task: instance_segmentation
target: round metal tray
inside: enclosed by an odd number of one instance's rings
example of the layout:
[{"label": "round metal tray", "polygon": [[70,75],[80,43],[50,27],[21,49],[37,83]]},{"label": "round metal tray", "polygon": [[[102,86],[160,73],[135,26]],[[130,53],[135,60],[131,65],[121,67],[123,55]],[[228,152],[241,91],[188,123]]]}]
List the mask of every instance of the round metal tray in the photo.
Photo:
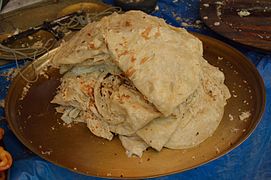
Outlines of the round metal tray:
[{"label": "round metal tray", "polygon": [[201,18],[206,25],[211,29],[217,33],[233,41],[237,42],[255,49],[267,52],[271,52],[271,30],[270,32],[271,25],[270,21],[271,15],[271,1],[261,0],[229,0],[223,1],[205,0],[201,0],[200,5],[200,14]]},{"label": "round metal tray", "polygon": [[[5,109],[8,122],[13,132],[22,143],[35,153],[45,159],[55,164],[83,174],[94,176],[116,178],[143,178],[160,176],[184,171],[201,165],[217,158],[235,148],[241,143],[253,132],[260,120],[265,107],[265,92],[263,82],[259,74],[254,66],[246,57],[236,50],[222,42],[203,35],[194,34],[203,41],[204,47],[204,57],[213,65],[219,67],[225,74],[225,83],[229,88],[232,95],[225,108],[225,112],[221,123],[213,136],[209,138],[197,147],[183,150],[172,150],[164,148],[161,152],[157,152],[151,149],[145,152],[142,158],[134,157],[128,158],[118,138],[109,141],[95,136],[89,131],[85,124],[74,124],[71,126],[64,126],[59,114],[55,112],[55,105],[49,103],[56,93],[56,90],[60,83],[60,76],[57,69],[49,68],[45,71],[49,77],[40,76],[37,82],[32,84],[24,98],[20,101],[23,91],[27,84],[19,75],[14,79],[7,96]],[[48,64],[49,60],[47,55],[34,62],[39,72],[42,69]],[[32,65],[28,65],[22,72],[29,77],[34,77]],[[240,113],[248,111],[252,115],[242,122],[239,118]]]}]

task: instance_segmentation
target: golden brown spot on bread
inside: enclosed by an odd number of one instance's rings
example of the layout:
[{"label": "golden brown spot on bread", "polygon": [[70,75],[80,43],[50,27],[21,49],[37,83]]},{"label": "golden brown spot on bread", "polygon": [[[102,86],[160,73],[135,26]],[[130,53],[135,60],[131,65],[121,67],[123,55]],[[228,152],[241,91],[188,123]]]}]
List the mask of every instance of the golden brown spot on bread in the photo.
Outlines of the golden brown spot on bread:
[{"label": "golden brown spot on bread", "polygon": [[143,38],[147,39],[151,38],[149,37],[149,33],[150,33],[152,28],[151,27],[147,27],[145,30],[145,32],[144,30],[141,34]]},{"label": "golden brown spot on bread", "polygon": [[94,49],[95,49],[95,47],[94,43],[90,43],[89,46],[89,48]]},{"label": "golden brown spot on bread", "polygon": [[87,88],[87,92],[89,96],[93,96],[94,91],[93,87],[89,86]]},{"label": "golden brown spot on bread", "polygon": [[139,109],[141,107],[137,104],[132,104],[132,107],[136,109]]},{"label": "golden brown spot on bread", "polygon": [[118,44],[123,47],[127,47],[127,41],[124,41],[120,43]]},{"label": "golden brown spot on bread", "polygon": [[131,77],[136,71],[133,67],[130,67],[125,73],[125,74],[127,77]]},{"label": "golden brown spot on bread", "polygon": [[131,58],[131,62],[134,63],[136,60],[134,53]]},{"label": "golden brown spot on bread", "polygon": [[161,37],[160,28],[161,27],[158,27],[157,32],[155,34],[155,38],[158,38],[160,35]]},{"label": "golden brown spot on bread", "polygon": [[150,59],[149,57],[145,57],[141,59],[140,64],[143,64]]},{"label": "golden brown spot on bread", "polygon": [[120,57],[124,55],[127,55],[129,53],[126,49],[125,51],[119,54],[118,53],[118,57]]},{"label": "golden brown spot on bread", "polygon": [[125,26],[129,27],[130,25],[131,27],[131,22],[127,21],[125,22]]},{"label": "golden brown spot on bread", "polygon": [[121,101],[131,98],[130,97],[129,95],[122,95],[120,99],[121,99]]},{"label": "golden brown spot on bread", "polygon": [[122,104],[130,98],[130,96],[128,95],[124,95],[126,94],[122,95],[119,97],[119,103]]}]

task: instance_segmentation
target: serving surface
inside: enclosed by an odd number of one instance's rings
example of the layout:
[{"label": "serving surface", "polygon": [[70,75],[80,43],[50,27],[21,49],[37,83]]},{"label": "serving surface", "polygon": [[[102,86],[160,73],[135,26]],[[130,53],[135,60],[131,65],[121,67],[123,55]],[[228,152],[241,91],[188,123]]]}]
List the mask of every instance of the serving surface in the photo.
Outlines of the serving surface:
[{"label": "serving surface", "polygon": [[[141,159],[134,157],[128,159],[119,140],[115,138],[110,142],[92,135],[84,124],[74,124],[70,126],[64,126],[59,114],[55,112],[54,105],[50,103],[56,93],[56,89],[60,83],[59,78],[58,70],[51,68],[45,71],[49,78],[41,76],[37,82],[31,85],[25,97],[21,100],[23,90],[27,83],[19,76],[14,79],[9,91],[6,103],[6,116],[13,131],[20,141],[37,154],[47,160],[66,168],[82,173],[95,176],[110,177],[138,178],[158,176],[186,170],[198,166],[222,155],[234,148],[246,139],[255,128],[259,121],[262,113],[264,109],[265,99],[263,82],[253,65],[241,54],[237,51],[221,42],[206,36],[195,34],[203,41],[204,47],[204,57],[212,64],[218,67],[224,72],[226,80],[225,83],[229,87],[232,97],[228,100],[223,119],[215,134],[197,147],[191,149],[181,150],[174,150],[164,149],[158,153],[151,149],[145,152]],[[48,58],[40,59],[35,62],[38,70],[43,68],[48,63]],[[22,73],[34,76],[32,66],[27,66]],[[238,116],[245,112],[250,112],[251,116],[242,121]]]},{"label": "serving surface", "polygon": [[239,43],[261,50],[267,51],[271,51],[271,33],[270,29],[271,25],[271,2],[264,0],[231,0],[223,1],[201,0],[200,11],[200,15],[203,21],[208,27],[221,35]]}]

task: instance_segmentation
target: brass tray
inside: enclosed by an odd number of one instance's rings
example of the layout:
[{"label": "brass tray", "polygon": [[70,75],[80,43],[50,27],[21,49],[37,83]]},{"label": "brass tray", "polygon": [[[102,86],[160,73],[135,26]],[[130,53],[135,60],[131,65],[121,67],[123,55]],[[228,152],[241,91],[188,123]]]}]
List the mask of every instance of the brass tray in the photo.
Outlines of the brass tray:
[{"label": "brass tray", "polygon": [[207,0],[200,0],[200,14],[201,18],[206,25],[212,30],[221,35],[231,40],[242,44],[251,48],[267,52],[271,52],[271,25],[270,21],[271,15],[271,0],[225,0],[221,1]]},{"label": "brass tray", "polygon": [[[151,149],[145,152],[142,158],[133,157],[128,158],[118,138],[108,141],[97,137],[91,134],[85,124],[74,124],[71,126],[63,125],[60,115],[55,112],[55,105],[49,103],[56,93],[56,89],[60,83],[58,70],[49,67],[45,72],[50,77],[40,76],[37,82],[32,84],[24,98],[20,100],[23,90],[27,83],[19,75],[14,79],[7,96],[5,109],[8,122],[13,132],[22,143],[39,156],[53,163],[76,172],[88,175],[94,176],[114,178],[138,178],[155,177],[180,172],[194,168],[217,158],[225,154],[236,147],[241,143],[253,132],[260,120],[265,106],[265,92],[263,82],[259,74],[254,66],[246,57],[236,50],[220,41],[214,39],[200,34],[194,34],[204,42],[204,57],[212,64],[218,67],[225,73],[226,81],[225,81],[231,92],[232,96],[228,101],[223,119],[215,134],[197,147],[183,150],[172,150],[164,148],[161,152],[157,152]],[[34,62],[39,72],[48,62],[48,56]],[[28,65],[22,72],[22,73],[29,77],[34,76],[32,65]],[[238,116],[242,113],[250,110],[251,116],[245,120],[241,121]]]}]

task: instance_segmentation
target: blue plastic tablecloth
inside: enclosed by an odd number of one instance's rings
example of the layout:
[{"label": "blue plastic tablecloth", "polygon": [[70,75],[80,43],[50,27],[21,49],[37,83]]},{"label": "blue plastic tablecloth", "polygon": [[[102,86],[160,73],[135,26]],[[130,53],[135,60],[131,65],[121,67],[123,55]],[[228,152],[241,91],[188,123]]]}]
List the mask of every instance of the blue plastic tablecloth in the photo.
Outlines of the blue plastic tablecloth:
[{"label": "blue plastic tablecloth", "polygon": [[[156,179],[262,179],[271,179],[271,93],[271,56],[269,55],[253,51],[240,46],[214,33],[199,21],[199,0],[158,0],[158,5],[159,9],[152,14],[163,18],[169,23],[178,27],[183,26],[191,31],[195,31],[212,36],[225,42],[230,44],[245,54],[255,65],[263,78],[265,83],[267,103],[264,115],[259,125],[252,135],[242,144],[237,148],[226,155],[218,159],[200,167],[185,172],[158,178]],[[27,179],[68,179],[80,179],[84,180],[89,179],[100,179],[93,177],[89,177],[75,173],[52,164],[40,158],[28,150],[20,143],[9,129],[5,121],[1,121],[1,126],[5,128],[6,132],[4,142],[8,151],[10,151],[14,159],[14,163],[9,172],[8,179],[18,179],[22,180]],[[0,76],[1,87],[0,90],[0,99],[3,99],[6,95],[9,83],[5,78]],[[0,73],[4,73],[7,69],[15,67],[13,63],[0,67]],[[0,115],[4,117],[4,111],[0,107]],[[103,0],[107,3],[113,3],[109,0]]]}]

